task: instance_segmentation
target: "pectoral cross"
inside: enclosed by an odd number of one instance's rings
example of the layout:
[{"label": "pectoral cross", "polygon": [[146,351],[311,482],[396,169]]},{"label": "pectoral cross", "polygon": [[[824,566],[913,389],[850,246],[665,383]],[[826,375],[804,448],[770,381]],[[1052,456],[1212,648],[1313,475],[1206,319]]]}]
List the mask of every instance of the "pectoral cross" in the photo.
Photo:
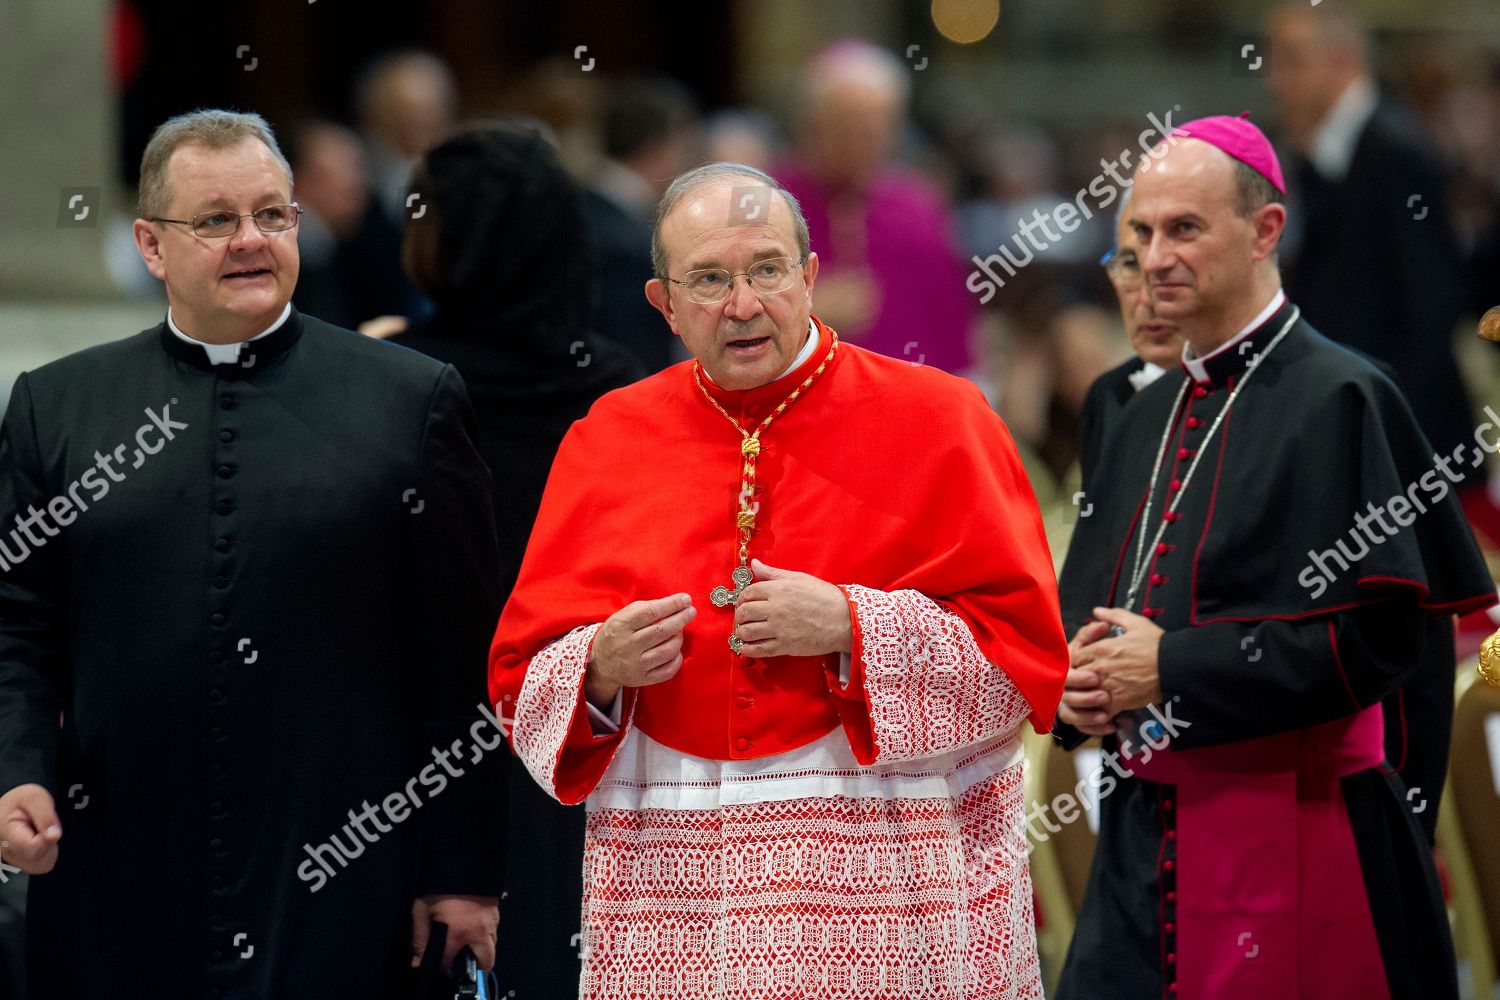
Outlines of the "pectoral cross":
[{"label": "pectoral cross", "polygon": [[744,589],[753,582],[753,572],[746,566],[742,564],[732,572],[732,579],[736,586],[733,591],[723,586],[716,587],[710,594],[710,600],[717,607],[724,607],[737,601]]}]

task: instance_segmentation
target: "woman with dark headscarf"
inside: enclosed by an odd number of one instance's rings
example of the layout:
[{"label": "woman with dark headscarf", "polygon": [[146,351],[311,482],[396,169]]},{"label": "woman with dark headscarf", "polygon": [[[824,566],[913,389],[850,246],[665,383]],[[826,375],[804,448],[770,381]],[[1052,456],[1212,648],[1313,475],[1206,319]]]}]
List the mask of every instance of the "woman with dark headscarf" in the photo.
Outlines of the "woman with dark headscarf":
[{"label": "woman with dark headscarf", "polygon": [[[393,341],[454,365],[465,381],[478,418],[480,450],[494,477],[502,592],[507,597],[514,583],[555,452],[569,426],[602,394],[644,375],[626,352],[584,329],[592,278],[577,190],[538,127],[524,122],[504,122],[464,131],[430,151],[416,169],[403,251],[406,269],[436,308]],[[510,853],[495,969],[501,996],[549,998],[577,996],[584,814],[548,798],[514,757],[508,761],[511,799],[507,838]]]}]

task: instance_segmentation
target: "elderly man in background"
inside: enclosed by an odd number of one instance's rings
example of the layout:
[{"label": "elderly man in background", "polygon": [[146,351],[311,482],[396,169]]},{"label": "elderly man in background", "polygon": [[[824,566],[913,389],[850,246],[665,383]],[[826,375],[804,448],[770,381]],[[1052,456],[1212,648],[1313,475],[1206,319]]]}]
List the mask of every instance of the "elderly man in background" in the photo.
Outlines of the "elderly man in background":
[{"label": "elderly man in background", "polygon": [[802,102],[795,155],[774,172],[802,204],[811,231],[818,233],[824,265],[819,308],[847,339],[867,349],[916,364],[927,364],[955,374],[965,372],[971,364],[969,337],[978,306],[964,284],[966,272],[957,249],[956,223],[940,191],[915,172],[891,162],[906,121],[910,86],[907,67],[891,53],[860,40],[846,39],[830,45],[810,61],[802,86]]},{"label": "elderly man in background", "polygon": [[695,358],[602,399],[561,444],[521,572],[492,644],[491,692],[533,777],[560,802],[587,802],[582,996],[689,1000],[830,996],[919,1000],[1040,996],[1029,874],[1022,840],[1020,726],[1028,716],[1045,731],[1060,693],[1066,655],[1039,513],[1009,435],[972,383],[846,344],[810,311],[819,265],[797,204],[768,174],[740,164],[709,164],[676,179],[658,207],[651,300]]},{"label": "elderly man in background", "polygon": [[[1103,735],[1111,792],[1102,798],[1099,843],[1058,997],[1320,998],[1333,996],[1443,998],[1456,995],[1455,965],[1431,853],[1411,814],[1404,784],[1385,767],[1381,700],[1427,665],[1422,648],[1451,628],[1450,614],[1493,604],[1496,596],[1468,528],[1403,397],[1372,364],[1317,334],[1281,290],[1275,255],[1285,220],[1282,173],[1266,137],[1245,119],[1217,116],[1178,126],[1150,170],[1137,173],[1127,214],[1156,313],[1179,324],[1185,344],[1182,366],[1143,389],[1122,412],[1091,480],[1092,515],[1079,521],[1060,581],[1065,622],[1078,630],[1060,718],[1083,733]],[[1385,536],[1367,541],[1377,511]]]},{"label": "elderly man in background", "polygon": [[155,132],[143,155],[136,247],[169,299],[164,322],[131,337],[74,354],[19,376],[0,433],[0,513],[17,524],[0,551],[0,834],[7,862],[30,872],[27,939],[30,1000],[70,1000],[136,990],[161,1000],[214,997],[401,997],[435,920],[448,925],[447,960],[465,945],[491,964],[503,867],[504,790],[495,724],[484,719],[482,655],[498,602],[490,477],[474,445],[470,403],[454,368],[302,315],[289,304],[300,271],[292,175],[267,124],[258,115],[206,110],[171,118]]},{"label": "elderly man in background", "polygon": [[1116,244],[1102,261],[1115,291],[1133,356],[1096,379],[1088,392],[1079,418],[1080,464],[1085,492],[1091,475],[1121,409],[1140,391],[1180,363],[1183,336],[1177,323],[1158,314],[1143,276],[1135,235],[1127,223],[1130,188],[1122,196],[1116,222]]}]

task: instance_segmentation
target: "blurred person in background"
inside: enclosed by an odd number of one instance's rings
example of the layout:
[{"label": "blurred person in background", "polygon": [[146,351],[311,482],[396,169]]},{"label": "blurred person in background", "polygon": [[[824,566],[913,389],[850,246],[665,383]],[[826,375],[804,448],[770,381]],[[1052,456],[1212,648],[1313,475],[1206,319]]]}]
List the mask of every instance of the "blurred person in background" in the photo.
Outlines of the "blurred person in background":
[{"label": "blurred person in background", "polygon": [[409,212],[407,202],[411,172],[420,157],[448,136],[455,126],[459,109],[458,85],[450,68],[440,58],[423,51],[400,51],[376,58],[364,72],[356,86],[355,99],[360,131],[366,146],[368,174],[376,202],[399,232]]},{"label": "blurred person in background", "polygon": [[473,412],[455,369],[305,316],[289,304],[300,269],[291,171],[262,117],[208,109],[176,117],[157,128],[142,157],[137,249],[169,299],[164,321],[136,335],[73,354],[19,376],[0,433],[0,514],[33,529],[42,510],[58,522],[0,544],[0,837],[9,863],[28,871],[27,939],[30,1000],[64,1000],[140,991],[154,998],[356,996],[399,999],[436,921],[448,925],[443,962],[467,945],[487,968],[492,962],[504,861],[501,733],[485,714],[482,656],[497,597],[491,479],[473,443]]},{"label": "blurred person in background", "polygon": [[1126,222],[1130,197],[1128,187],[1122,197],[1116,223],[1116,245],[1103,262],[1119,303],[1120,312],[1133,354],[1131,358],[1097,378],[1089,389],[1079,421],[1080,466],[1085,490],[1120,410],[1142,389],[1180,364],[1183,341],[1178,323],[1157,313],[1142,272],[1136,236]]},{"label": "blurred person in background", "polygon": [[1301,4],[1280,7],[1269,20],[1269,85],[1293,152],[1289,163],[1290,225],[1297,239],[1288,249],[1286,288],[1318,330],[1389,365],[1437,454],[1448,454],[1472,436],[1471,406],[1454,356],[1454,332],[1469,299],[1464,266],[1447,207],[1448,177],[1421,125],[1401,106],[1380,94],[1372,72],[1367,35],[1351,12]]},{"label": "blurred person in background", "polygon": [[624,346],[648,373],[661,370],[674,360],[674,338],[645,298],[643,288],[651,278],[650,241],[652,214],[658,199],[675,176],[701,161],[701,136],[695,99],[683,85],[662,76],[625,81],[612,89],[602,124],[605,157],[584,194],[583,205],[595,277],[588,328]]},{"label": "blurred person in background", "polygon": [[705,123],[705,161],[710,162],[737,162],[763,170],[769,169],[774,159],[780,154],[781,140],[774,120],[762,112],[746,107],[715,112]]},{"label": "blurred person in background", "polygon": [[907,119],[910,84],[907,66],[889,52],[863,40],[845,39],[828,46],[809,61],[802,84],[793,155],[774,172],[800,201],[824,261],[819,290],[820,313],[852,343],[886,355],[960,374],[970,368],[970,335],[978,305],[965,286],[966,268],[958,253],[955,219],[939,191],[918,173],[893,163],[893,148]]},{"label": "blurred person in background", "polygon": [[[583,252],[584,228],[578,191],[538,125],[519,118],[466,129],[427,153],[415,171],[411,189],[422,192],[428,211],[407,224],[404,258],[411,275],[435,309],[393,341],[455,366],[466,383],[478,420],[480,453],[496,477],[495,512],[499,550],[499,586],[502,602],[513,587],[555,452],[570,424],[584,416],[596,398],[644,374],[627,351],[588,329],[585,315],[594,274]],[[559,997],[576,994],[580,969],[575,936],[580,930],[578,901],[582,894],[583,816],[546,796],[516,759],[510,759],[510,825],[505,837],[511,856],[502,908],[503,927],[496,968],[500,995]]]},{"label": "blurred person in background", "polygon": [[371,196],[362,146],[355,131],[330,122],[310,122],[295,130],[286,148],[297,182],[298,203],[304,209],[298,223],[301,270],[293,300],[298,309],[347,329],[381,315],[411,316],[421,309],[420,298],[400,267],[401,233]]}]

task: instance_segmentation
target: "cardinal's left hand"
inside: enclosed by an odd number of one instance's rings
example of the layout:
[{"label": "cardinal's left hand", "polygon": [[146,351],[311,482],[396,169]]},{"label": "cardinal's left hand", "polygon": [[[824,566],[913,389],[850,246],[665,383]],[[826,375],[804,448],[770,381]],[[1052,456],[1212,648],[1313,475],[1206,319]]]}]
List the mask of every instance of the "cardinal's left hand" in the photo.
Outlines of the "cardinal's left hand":
[{"label": "cardinal's left hand", "polygon": [[757,559],[751,562],[757,580],[743,590],[736,604],[734,620],[735,630],[744,643],[740,655],[753,658],[780,656],[813,656],[852,651],[852,625],[847,598],[838,587],[808,574],[771,567]]}]

